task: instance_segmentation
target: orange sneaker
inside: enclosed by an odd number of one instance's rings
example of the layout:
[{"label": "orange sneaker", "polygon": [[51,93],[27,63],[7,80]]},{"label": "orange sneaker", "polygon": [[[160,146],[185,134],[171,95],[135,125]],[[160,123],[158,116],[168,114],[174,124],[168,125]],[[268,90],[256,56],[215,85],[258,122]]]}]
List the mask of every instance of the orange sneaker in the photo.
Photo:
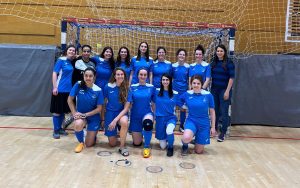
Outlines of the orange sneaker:
[{"label": "orange sneaker", "polygon": [[84,146],[84,144],[83,143],[79,143],[76,147],[74,151],[77,153],[79,153],[83,150]]},{"label": "orange sneaker", "polygon": [[143,157],[145,158],[149,158],[151,153],[151,152],[150,148],[144,148],[143,151]]}]

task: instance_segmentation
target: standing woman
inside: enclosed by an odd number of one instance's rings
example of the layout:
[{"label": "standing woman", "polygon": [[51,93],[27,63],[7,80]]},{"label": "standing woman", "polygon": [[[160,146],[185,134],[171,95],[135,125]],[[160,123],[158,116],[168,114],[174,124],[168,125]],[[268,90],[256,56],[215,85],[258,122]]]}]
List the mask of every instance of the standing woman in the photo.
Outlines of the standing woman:
[{"label": "standing woman", "polygon": [[54,127],[53,138],[55,139],[59,139],[61,134],[62,135],[67,135],[67,131],[66,133],[61,127],[63,120],[64,122],[65,114],[70,112],[70,110],[67,103],[68,95],[72,88],[72,76],[73,70],[72,61],[74,60],[76,53],[76,49],[74,45],[71,45],[67,47],[66,52],[64,57],[60,57],[55,64],[52,76],[52,81],[53,87],[52,94],[50,111],[53,115],[53,123]]},{"label": "standing woman", "polygon": [[150,84],[153,84],[155,88],[160,88],[161,81],[161,77],[164,73],[171,74],[172,70],[172,66],[171,62],[166,60],[165,58],[167,53],[165,48],[163,47],[158,47],[157,50],[157,57],[153,63],[153,65],[151,69],[151,71],[153,74],[153,78],[154,79],[150,80]]},{"label": "standing woman", "polygon": [[[196,75],[200,75],[202,78],[202,79],[204,82],[202,86],[203,89],[208,90],[209,82],[210,84],[211,74],[211,70],[210,66],[207,62],[203,61],[203,57],[205,53],[205,50],[202,45],[198,45],[194,51],[195,57],[196,62],[190,65],[189,76],[189,83],[191,83],[190,80],[192,76]],[[191,89],[191,84],[189,88]]]},{"label": "standing woman", "polygon": [[217,140],[220,142],[224,141],[228,126],[230,125],[230,120],[228,112],[230,103],[231,102],[232,88],[234,80],[235,74],[235,67],[233,63],[229,59],[227,55],[227,48],[221,44],[216,47],[214,58],[211,64],[212,68],[212,81],[211,92],[214,97],[216,116],[216,124],[215,126],[218,130],[218,121],[221,114],[222,120],[222,128]]},{"label": "standing woman", "polygon": [[188,145],[192,140],[195,135],[195,153],[199,154],[203,153],[205,145],[210,144],[210,134],[215,136],[215,118],[214,101],[213,97],[210,92],[206,91],[207,90],[202,89],[202,78],[198,75],[196,75],[191,78],[191,85],[193,89],[186,92],[181,96],[178,105],[181,106],[186,105],[189,111],[188,117],[187,117],[182,138],[182,144],[183,142],[182,151],[182,155],[188,155]]},{"label": "standing woman", "polygon": [[145,81],[148,83],[149,83],[149,79],[152,80],[152,75],[151,68],[153,65],[153,60],[149,55],[149,46],[147,42],[142,42],[139,44],[138,51],[138,55],[132,58],[131,61],[131,72],[129,82],[130,86],[131,84],[135,84],[139,82],[138,76],[138,72],[141,68],[145,68],[149,75],[149,78]]},{"label": "standing woman", "polygon": [[165,149],[167,147],[167,143],[168,141],[167,156],[170,156],[169,157],[173,156],[174,135],[174,131],[176,124],[177,120],[175,111],[176,107],[178,92],[172,90],[172,77],[168,74],[166,73],[162,75],[160,83],[160,88],[157,88],[155,93],[154,100],[155,105],[154,110],[155,108],[156,128],[156,132],[155,137],[159,140],[161,149]]},{"label": "standing woman", "polygon": [[93,48],[89,45],[84,45],[81,47],[82,53],[82,55],[77,58],[76,58],[75,62],[74,69],[72,77],[72,86],[79,81],[82,81],[83,79],[83,73],[85,69],[89,67],[93,67],[95,70],[96,65],[96,61],[94,59],[90,58],[92,49]]},{"label": "standing woman", "polygon": [[[74,118],[74,123],[75,135],[79,143],[74,151],[78,153],[82,151],[84,147],[85,142],[86,147],[90,147],[94,145],[96,139],[97,133],[100,127],[100,114],[103,102],[103,94],[101,88],[94,84],[96,72],[93,68],[90,67],[84,70],[84,80],[76,83],[72,89],[68,98],[68,103],[72,114]],[[84,142],[84,133],[83,129],[87,124],[87,134]],[[74,101],[75,96],[77,100],[76,103],[76,108]]]},{"label": "standing woman", "polygon": [[92,58],[96,60],[96,79],[95,84],[101,88],[103,89],[104,87],[108,82],[112,73],[115,68],[115,64],[114,57],[113,49],[110,47],[108,46],[104,48],[100,56],[101,57],[94,57]]},{"label": "standing woman", "polygon": [[128,82],[130,75],[131,71],[130,60],[130,53],[128,48],[124,46],[120,48],[118,54],[116,63],[116,67],[120,67],[125,71],[127,80]]},{"label": "standing woman", "polygon": [[117,146],[117,130],[119,125],[121,127],[120,132],[120,146],[119,153],[124,156],[128,156],[129,152],[125,145],[128,128],[128,112],[130,105],[131,100],[131,96],[129,92],[129,88],[127,79],[125,71],[121,67],[117,67],[114,71],[112,75],[108,84],[104,88],[104,96],[107,100],[105,118],[105,135],[108,137],[109,145],[113,147]]},{"label": "standing woman", "polygon": [[[155,93],[155,89],[153,85],[146,83],[147,77],[148,77],[148,73],[146,68],[141,68],[137,73],[138,75],[139,83],[131,85],[132,97],[131,102],[132,100],[132,105],[130,119],[130,124],[129,129],[132,133],[133,145],[136,146],[141,146],[143,137],[144,136],[144,147],[143,154],[144,158],[150,157],[150,144],[152,136],[153,124],[153,112],[151,108],[151,102]],[[143,136],[142,135],[143,132]]]},{"label": "standing woman", "polygon": [[[189,78],[189,68],[190,68],[189,64],[185,62],[187,54],[186,50],[184,49],[178,49],[178,51],[176,53],[177,58],[177,62],[173,64],[172,65],[173,85],[173,89],[178,92],[179,97],[181,95],[188,90],[188,86],[189,86],[188,82]],[[180,111],[180,131],[183,132],[184,128],[184,124],[186,117],[186,109],[181,108]]]}]

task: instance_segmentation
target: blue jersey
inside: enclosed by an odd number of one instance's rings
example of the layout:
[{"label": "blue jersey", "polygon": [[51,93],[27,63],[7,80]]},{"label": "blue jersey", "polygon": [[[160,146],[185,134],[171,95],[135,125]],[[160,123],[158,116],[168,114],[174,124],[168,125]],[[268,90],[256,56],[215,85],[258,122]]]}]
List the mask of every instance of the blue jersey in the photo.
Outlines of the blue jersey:
[{"label": "blue jersey", "polygon": [[172,71],[172,66],[171,62],[170,62],[166,60],[164,62],[160,62],[157,60],[153,62],[153,65],[151,69],[151,72],[153,72],[153,80],[152,84],[157,88],[160,88],[161,76],[165,73],[167,73],[171,75]]},{"label": "blue jersey", "polygon": [[155,89],[153,85],[150,84],[142,85],[138,84],[135,84],[131,85],[131,89],[132,95],[131,94],[132,100],[131,98],[132,103],[131,114],[132,117],[140,117],[152,112],[151,107],[151,102],[153,99],[155,93]]},{"label": "blue jersey", "polygon": [[188,90],[188,86],[189,70],[190,67],[189,64],[185,63],[182,65],[180,65],[177,61],[176,63],[172,64],[172,68],[173,84],[173,89],[180,93],[181,94],[186,91]]},{"label": "blue jersey", "polygon": [[[110,111],[114,111],[119,112],[123,110],[124,108],[124,104],[121,103],[119,99],[119,92],[120,88],[114,83],[113,84],[109,83],[106,85],[105,85],[103,93],[105,98],[107,99],[106,109]],[[129,91],[128,93],[127,102],[131,102],[131,92]]]},{"label": "blue jersey", "polygon": [[211,93],[205,90],[201,90],[201,93],[194,93],[194,91],[193,90],[189,90],[180,96],[180,100],[178,102],[178,106],[179,106],[183,107],[185,105],[188,109],[189,110],[188,114],[188,118],[190,118],[196,121],[202,126],[210,126],[209,113],[208,115],[209,109],[210,108],[214,108],[214,101],[213,97]]},{"label": "blue jersey", "polygon": [[126,74],[127,80],[129,80],[130,75],[132,68],[130,65],[128,67],[125,62],[119,62],[121,63],[117,62],[116,65],[124,70]]},{"label": "blue jersey", "polygon": [[226,65],[226,70],[224,69],[222,65],[222,61],[217,61],[216,65],[213,67],[212,72],[212,88],[225,89],[226,89],[230,78],[234,78],[235,76],[235,68],[234,64],[230,61],[228,60],[227,64]]},{"label": "blue jersey", "polygon": [[175,112],[175,110],[177,102],[178,93],[177,91],[173,91],[173,96],[171,99],[169,96],[168,91],[164,91],[163,94],[163,96],[158,96],[159,92],[160,89],[156,89],[156,90],[153,102],[155,103],[155,116],[172,116],[176,115]]},{"label": "blue jersey", "polygon": [[211,70],[210,66],[207,62],[203,61],[200,63],[202,64],[194,63],[190,65],[189,73],[189,77],[191,77],[195,75],[198,75],[202,77],[203,83],[202,83],[203,85],[206,80],[206,78],[211,78]]},{"label": "blue jersey", "polygon": [[[137,60],[137,56],[136,56],[131,59],[131,70],[133,71],[133,75],[131,84],[135,84],[138,83],[138,71],[142,68],[146,68],[147,72],[150,73],[151,69],[151,68],[153,65],[153,60],[150,56],[149,58],[149,61],[147,62],[145,57],[141,57],[140,60]],[[147,82],[149,82],[149,78],[148,77]]]},{"label": "blue jersey", "polygon": [[[97,108],[97,105],[102,105],[104,101],[102,90],[97,85],[93,84],[92,88],[86,87],[88,88],[84,89],[80,88],[80,81],[75,84],[70,93],[70,96],[75,97],[76,97],[76,108],[78,112],[82,113],[86,113],[91,111]],[[100,116],[99,115],[99,113],[98,113],[88,118]]]},{"label": "blue jersey", "polygon": [[100,57],[93,57],[94,60],[95,58],[96,64],[96,79],[95,84],[103,89],[106,84],[108,83],[111,76],[112,72],[109,62]]},{"label": "blue jersey", "polygon": [[57,84],[58,92],[70,92],[72,88],[72,80],[73,68],[71,60],[66,57],[60,57],[56,62],[53,72],[56,72],[58,76],[57,79]]}]

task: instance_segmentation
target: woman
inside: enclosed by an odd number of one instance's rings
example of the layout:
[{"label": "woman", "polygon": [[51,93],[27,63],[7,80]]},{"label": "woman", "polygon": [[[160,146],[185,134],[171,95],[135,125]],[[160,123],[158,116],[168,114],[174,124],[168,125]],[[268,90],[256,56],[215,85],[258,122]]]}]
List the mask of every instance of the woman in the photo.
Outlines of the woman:
[{"label": "woman", "polygon": [[[139,44],[138,51],[138,55],[132,58],[131,61],[131,72],[129,82],[130,86],[131,84],[135,84],[139,82],[138,77],[138,72],[140,69],[141,68],[145,68],[146,70],[149,74],[149,79],[152,80],[152,76],[151,67],[153,64],[153,60],[149,55],[149,47],[147,43],[146,42],[142,42]],[[149,83],[149,81],[147,78],[147,83]]]},{"label": "woman", "polygon": [[84,80],[83,79],[83,71],[88,67],[93,67],[95,70],[96,64],[96,63],[94,59],[90,58],[92,49],[93,48],[89,45],[84,45],[81,47],[82,53],[82,55],[77,58],[76,59],[75,61],[73,74],[72,79],[72,84],[73,86],[76,82]]},{"label": "woman", "polygon": [[[90,147],[94,145],[96,139],[97,133],[100,127],[100,114],[103,102],[103,94],[101,88],[94,84],[96,72],[93,68],[89,67],[84,70],[84,80],[76,83],[72,89],[68,98],[68,104],[71,110],[74,120],[74,125],[75,135],[79,143],[76,147],[74,151],[77,153],[81,152],[84,149],[84,143],[86,147]],[[87,134],[84,141],[84,133],[83,129],[87,124]],[[76,108],[74,101],[75,96],[77,100],[76,103]]]},{"label": "woman", "polygon": [[155,137],[159,140],[160,146],[163,150],[167,147],[167,143],[168,141],[167,156],[170,156],[169,157],[173,156],[174,134],[174,130],[176,125],[177,119],[175,114],[175,108],[177,100],[178,92],[172,90],[172,78],[168,73],[167,75],[166,73],[162,75],[160,83],[160,88],[156,90],[154,98],[155,108],[156,128],[156,132]]},{"label": "woman", "polygon": [[118,54],[116,63],[116,67],[120,67],[124,70],[126,74],[126,78],[129,79],[131,71],[130,60],[130,53],[128,48],[124,46],[120,48]]},{"label": "woman", "polygon": [[165,73],[171,74],[172,69],[172,65],[170,61],[165,60],[166,54],[166,49],[163,47],[158,47],[157,50],[157,57],[153,63],[153,65],[151,69],[151,71],[153,74],[153,78],[154,79],[150,80],[150,84],[153,84],[155,88],[160,88],[161,78],[161,76]]},{"label": "woman", "polygon": [[202,154],[204,150],[204,146],[210,143],[210,134],[213,135],[215,134],[215,118],[214,103],[213,96],[207,91],[202,88],[202,78],[198,75],[196,75],[191,78],[191,85],[193,89],[186,92],[181,96],[179,102],[179,106],[186,105],[189,111],[189,113],[185,123],[184,132],[182,138],[182,144],[183,142],[182,151],[182,155],[188,155],[188,145],[192,140],[195,135],[195,153]]},{"label": "woman", "polygon": [[[133,143],[134,146],[141,146],[143,137],[144,136],[144,147],[143,154],[144,158],[150,157],[150,144],[152,136],[153,124],[153,113],[151,108],[151,104],[150,104],[153,99],[155,89],[152,84],[147,84],[146,81],[148,77],[148,73],[146,68],[141,68],[137,73],[138,75],[139,83],[131,85],[132,97],[132,104],[130,120],[130,125],[129,129],[132,133]],[[143,136],[142,135],[143,132]]]},{"label": "woman", "polygon": [[101,88],[103,89],[104,87],[108,82],[112,73],[115,68],[114,54],[112,48],[108,46],[104,48],[100,56],[101,57],[93,57],[94,60],[95,58],[96,64],[96,79],[95,84]]},{"label": "woman", "polygon": [[230,125],[230,120],[228,112],[231,99],[233,82],[234,82],[235,73],[235,69],[234,65],[228,58],[227,54],[227,50],[225,46],[221,44],[216,47],[214,58],[213,62],[211,63],[212,69],[212,81],[211,92],[214,97],[216,116],[216,124],[215,126],[218,130],[218,121],[221,114],[222,126],[221,131],[218,137],[218,142],[222,142],[224,141],[228,126]]},{"label": "woman", "polygon": [[71,45],[66,48],[65,56],[63,57],[58,58],[53,70],[52,79],[53,88],[52,93],[50,112],[53,114],[52,120],[53,119],[54,130],[53,134],[53,138],[55,139],[59,139],[61,134],[62,135],[67,135],[67,134],[62,127],[61,127],[65,117],[65,114],[70,112],[67,102],[68,95],[72,88],[72,76],[73,70],[72,61],[74,60],[76,53],[76,49],[74,45]]},{"label": "woman", "polygon": [[[179,97],[181,95],[188,90],[188,85],[189,87],[188,80],[189,71],[190,65],[185,62],[187,54],[186,50],[184,49],[178,49],[178,51],[176,53],[177,58],[177,62],[173,64],[172,65],[173,85],[173,89],[178,92]],[[184,124],[186,117],[186,109],[181,108],[180,111],[180,131],[183,132],[184,128]]]},{"label": "woman", "polygon": [[105,122],[105,135],[108,137],[109,145],[113,147],[117,146],[117,131],[119,125],[120,127],[120,146],[119,153],[124,156],[129,156],[129,152],[125,145],[128,128],[128,111],[130,106],[131,98],[130,94],[126,75],[125,71],[121,68],[117,67],[114,71],[110,79],[109,83],[105,86],[104,91],[104,97],[107,101],[106,105]]},{"label": "woman", "polygon": [[[205,53],[205,50],[202,45],[198,45],[194,51],[195,57],[196,62],[190,65],[189,74],[189,83],[191,83],[190,80],[192,76],[196,75],[200,75],[202,78],[202,79],[204,82],[202,86],[203,89],[208,90],[209,85],[211,77],[211,70],[210,66],[207,62],[203,61],[203,57]],[[191,89],[191,85],[189,88]]]}]

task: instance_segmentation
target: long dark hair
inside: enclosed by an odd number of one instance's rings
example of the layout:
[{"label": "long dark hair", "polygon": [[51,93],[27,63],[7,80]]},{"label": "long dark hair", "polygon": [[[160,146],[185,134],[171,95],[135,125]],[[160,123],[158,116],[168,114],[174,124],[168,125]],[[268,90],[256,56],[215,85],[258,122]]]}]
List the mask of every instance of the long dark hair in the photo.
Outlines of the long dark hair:
[{"label": "long dark hair", "polygon": [[130,65],[130,53],[128,48],[124,46],[122,46],[119,50],[117,58],[117,65],[115,66],[119,67],[121,63],[121,58],[120,53],[122,49],[125,49],[127,52],[127,57],[125,59],[125,63],[128,68]]},{"label": "long dark hair", "polygon": [[119,91],[119,102],[123,104],[125,104],[127,100],[128,92],[129,88],[126,74],[124,70],[122,68],[118,67],[113,71],[113,72],[110,78],[109,83],[113,84],[114,83],[116,82],[115,76],[117,71],[119,70],[123,72],[124,76],[124,81],[121,83]]},{"label": "long dark hair", "polygon": [[158,96],[163,96],[164,91],[164,87],[162,83],[162,79],[163,77],[167,77],[168,78],[170,82],[168,88],[168,92],[169,98],[172,98],[173,96],[172,82],[172,78],[169,74],[165,73],[161,76],[161,79],[160,84],[161,84]]},{"label": "long dark hair", "polygon": [[214,55],[213,60],[211,66],[213,70],[215,68],[217,63],[219,60],[218,56],[217,55],[217,48],[220,48],[224,50],[224,57],[222,61],[222,66],[226,72],[227,68],[227,64],[228,60],[227,49],[225,46],[226,45],[220,44],[217,46],[216,46]]},{"label": "long dark hair", "polygon": [[[163,49],[165,53],[167,53],[166,49],[164,47],[160,46],[157,48],[157,50],[156,54],[158,54],[159,51],[159,50]],[[155,59],[155,61],[158,60],[158,56],[159,55],[157,55]]]},{"label": "long dark hair", "polygon": [[102,58],[104,58],[104,55],[105,51],[109,49],[111,51],[112,55],[110,59],[108,60],[110,67],[112,71],[115,69],[115,63],[113,49],[111,47],[108,46],[104,47],[104,48],[100,56]]},{"label": "long dark hair", "polygon": [[149,62],[149,47],[148,43],[144,41],[145,42],[141,42],[139,45],[138,50],[138,54],[136,59],[139,60],[141,59],[141,53],[140,48],[141,44],[145,43],[147,45],[147,49],[145,53],[146,61]]},{"label": "long dark hair", "polygon": [[[84,76],[85,72],[90,71],[93,73],[94,77],[96,76],[96,71],[93,67],[90,67],[86,68],[83,72],[83,74]],[[84,89],[85,91],[87,88],[87,86],[84,80],[85,79],[83,79],[80,84],[80,88]]]}]

